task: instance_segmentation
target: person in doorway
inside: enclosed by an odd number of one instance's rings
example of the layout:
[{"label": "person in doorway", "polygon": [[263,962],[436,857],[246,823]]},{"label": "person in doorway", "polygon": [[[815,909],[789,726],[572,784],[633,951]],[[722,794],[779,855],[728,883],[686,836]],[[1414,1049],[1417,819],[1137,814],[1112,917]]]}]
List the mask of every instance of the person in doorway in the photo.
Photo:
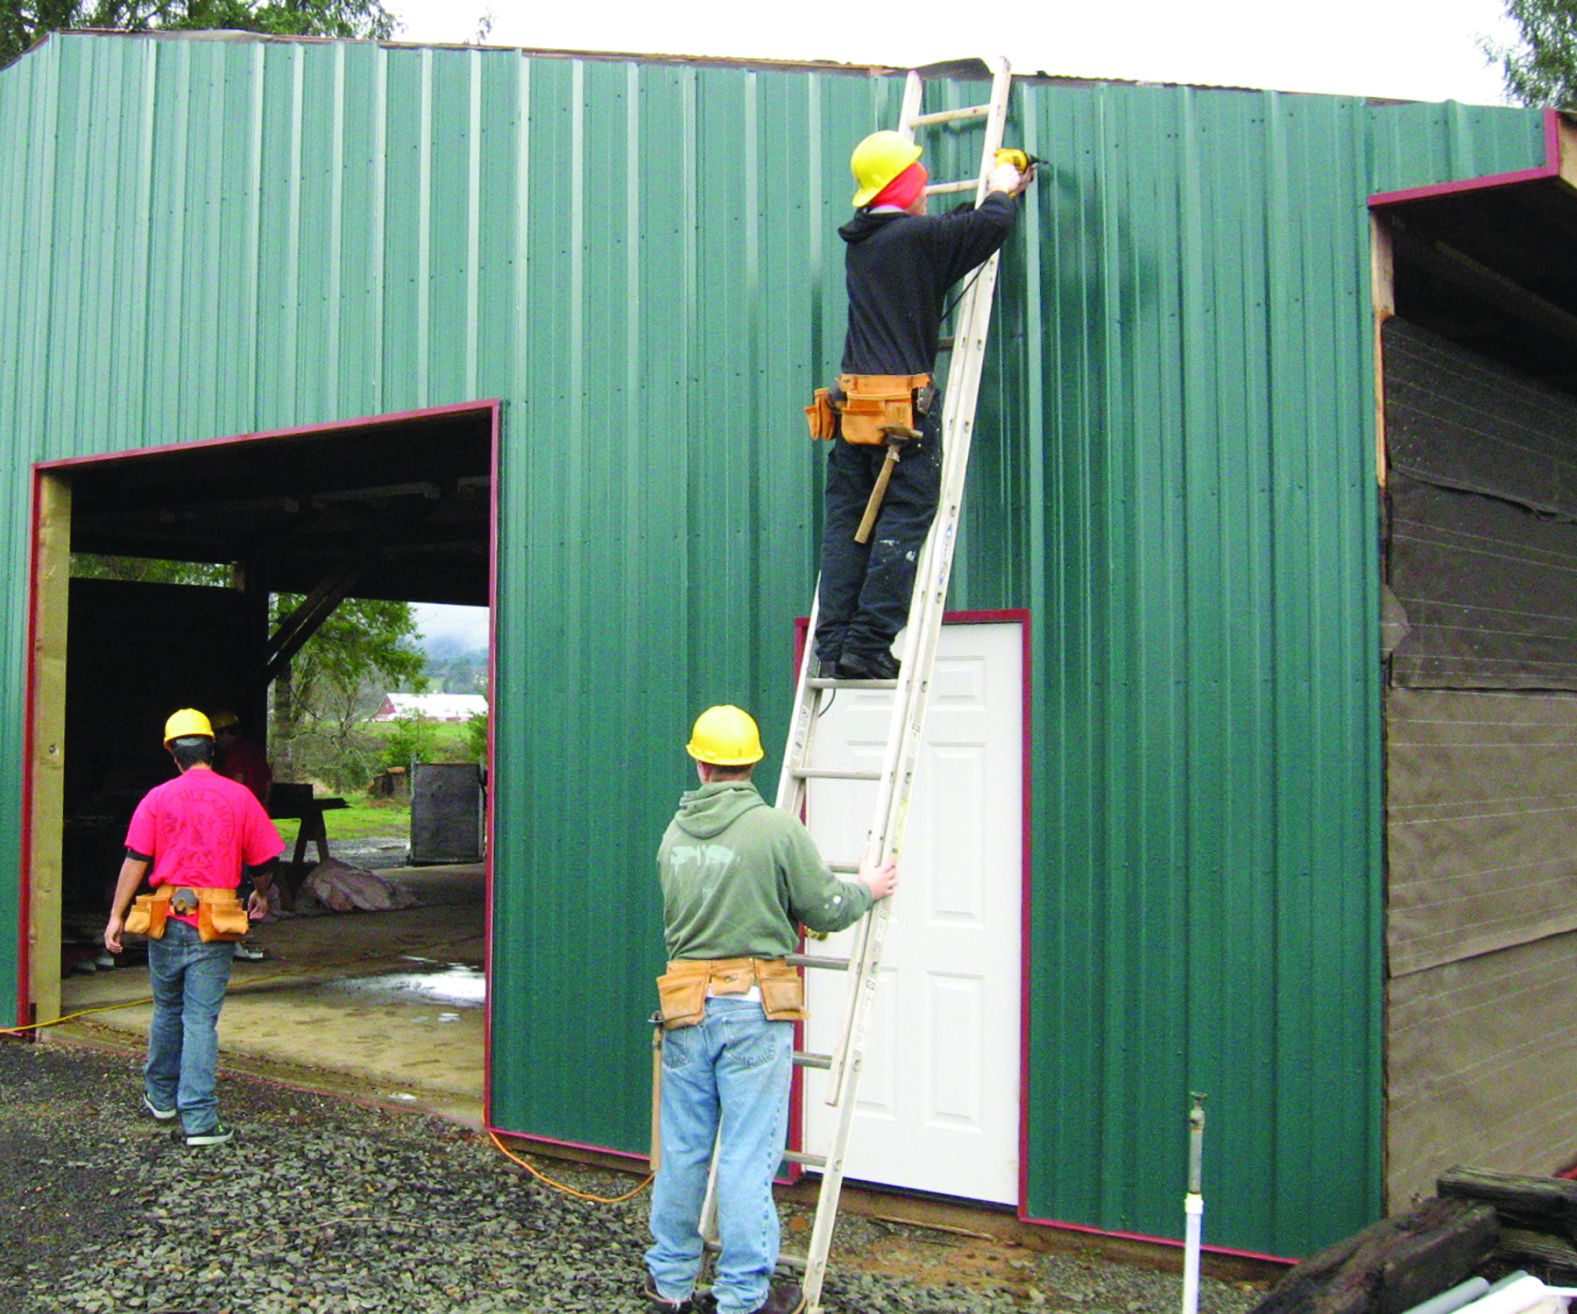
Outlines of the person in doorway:
[{"label": "person in doorway", "polygon": [[[819,615],[814,648],[820,674],[849,679],[893,679],[899,670],[890,645],[906,622],[918,556],[938,503],[942,468],[941,399],[932,382],[945,298],[952,285],[999,249],[1015,227],[1019,197],[1035,176],[1033,163],[1022,173],[1011,164],[998,164],[988,178],[988,194],[978,206],[935,216],[927,214],[927,169],[920,163],[921,147],[891,130],[869,134],[854,150],[850,164],[857,183],[854,218],[838,230],[846,244],[847,330],[834,408],[840,413],[827,462]],[[850,415],[851,396],[857,409],[881,408],[883,420],[906,412],[918,437],[903,442],[872,531],[864,544],[854,538],[887,455],[887,440],[872,420],[862,424]]]},{"label": "person in doorway", "polygon": [[[273,778],[272,769],[262,748],[241,734],[238,716],[226,707],[214,711],[210,719],[215,734],[215,753],[213,768],[221,774],[246,786],[267,809]],[[264,950],[244,938],[233,943],[234,958],[258,962],[266,957]],[[249,882],[244,878],[239,894],[243,900],[249,899],[252,890]]]},{"label": "person in doorway", "polygon": [[228,1143],[233,1133],[219,1121],[216,1092],[218,1019],[233,963],[232,940],[202,940],[199,910],[208,890],[236,891],[244,870],[256,884],[246,911],[255,916],[266,910],[268,889],[283,842],[262,806],[248,789],[211,769],[215,746],[212,726],[203,712],[187,708],[172,714],[165,725],[165,743],[179,774],[150,791],[136,807],[127,832],[126,849],[103,938],[110,953],[121,953],[127,912],[146,874],[151,886],[174,888],[161,936],[147,941],[153,1006],[144,1076],[143,1107],[159,1121],[181,1120],[186,1145],[203,1146]]},{"label": "person in doorway", "polygon": [[710,1160],[721,1125],[716,1196],[721,1245],[712,1292],[719,1314],[793,1314],[804,1307],[800,1287],[770,1285],[779,1250],[779,1225],[771,1182],[784,1150],[792,1070],[793,1020],[804,1017],[801,978],[783,959],[799,944],[799,924],[827,933],[848,927],[896,888],[896,867],[865,864],[854,882],[834,877],[799,820],[767,804],[750,778],[763,753],[756,722],[737,706],[712,706],[696,720],[688,746],[701,786],[684,794],[657,852],[669,969],[659,983],[665,1025],[660,1103],[660,1164],[653,1190],[645,1295],[654,1308],[676,1314],[691,1310],[704,1249],[700,1226]]},{"label": "person in doorway", "polygon": [[230,709],[217,709],[210,718],[215,737],[214,769],[221,774],[246,786],[266,808],[273,780],[272,769],[262,748],[242,734],[238,716]]}]

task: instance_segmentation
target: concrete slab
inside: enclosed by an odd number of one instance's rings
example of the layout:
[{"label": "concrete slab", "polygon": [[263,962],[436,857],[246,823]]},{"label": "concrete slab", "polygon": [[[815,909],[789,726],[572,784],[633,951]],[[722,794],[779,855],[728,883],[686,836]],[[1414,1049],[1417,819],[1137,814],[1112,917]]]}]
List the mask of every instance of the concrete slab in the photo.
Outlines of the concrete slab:
[{"label": "concrete slab", "polygon": [[[482,1123],[484,1036],[485,870],[477,866],[391,869],[381,873],[418,900],[417,906],[397,911],[305,914],[255,926],[250,940],[269,954],[262,962],[236,961],[219,1028],[222,1065],[313,1089],[431,1111],[477,1125]],[[63,978],[63,1014],[106,1008],[60,1027],[66,1034],[133,1045],[145,1038],[151,1014],[146,963]]]}]

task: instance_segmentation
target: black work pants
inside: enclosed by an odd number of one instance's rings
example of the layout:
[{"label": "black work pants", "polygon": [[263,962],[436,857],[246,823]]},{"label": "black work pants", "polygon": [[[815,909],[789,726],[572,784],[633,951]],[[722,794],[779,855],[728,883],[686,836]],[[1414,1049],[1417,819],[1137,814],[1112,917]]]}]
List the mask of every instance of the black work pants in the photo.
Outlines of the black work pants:
[{"label": "black work pants", "polygon": [[828,455],[816,653],[825,666],[846,652],[872,657],[886,652],[907,620],[918,557],[937,506],[941,480],[942,442],[936,413],[921,418],[923,438],[905,446],[893,472],[869,542],[861,545],[853,539],[886,454],[886,446],[850,444],[834,438]]}]

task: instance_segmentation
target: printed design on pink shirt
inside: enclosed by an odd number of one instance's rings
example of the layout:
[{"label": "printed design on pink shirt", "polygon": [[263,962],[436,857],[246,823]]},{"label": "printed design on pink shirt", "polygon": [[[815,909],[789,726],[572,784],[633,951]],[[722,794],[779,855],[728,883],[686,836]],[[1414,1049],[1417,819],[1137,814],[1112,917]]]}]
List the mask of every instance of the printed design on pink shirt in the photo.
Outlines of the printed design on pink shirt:
[{"label": "printed design on pink shirt", "polygon": [[152,856],[151,884],[235,888],[239,883],[242,867],[256,865],[276,856],[284,847],[277,830],[248,789],[212,771],[195,768],[149,792],[135,811],[126,839],[129,849]]}]

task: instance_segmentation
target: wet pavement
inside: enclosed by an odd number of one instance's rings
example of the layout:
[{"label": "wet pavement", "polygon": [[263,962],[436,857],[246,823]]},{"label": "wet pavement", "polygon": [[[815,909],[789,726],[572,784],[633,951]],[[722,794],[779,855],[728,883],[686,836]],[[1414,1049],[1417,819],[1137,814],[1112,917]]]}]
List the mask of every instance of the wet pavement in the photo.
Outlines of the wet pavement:
[{"label": "wet pavement", "polygon": [[[485,997],[485,871],[479,866],[383,869],[382,874],[418,901],[410,908],[382,912],[306,913],[256,925],[248,940],[266,952],[263,961],[236,961],[220,1024],[220,1043],[226,1067],[303,1086],[438,1113],[478,1126],[482,1123]],[[62,1025],[62,1034],[100,1043],[141,1045],[151,1017],[146,965],[141,963],[62,980],[64,1013],[110,1008]],[[348,844],[334,846],[340,860],[372,865]]]}]

